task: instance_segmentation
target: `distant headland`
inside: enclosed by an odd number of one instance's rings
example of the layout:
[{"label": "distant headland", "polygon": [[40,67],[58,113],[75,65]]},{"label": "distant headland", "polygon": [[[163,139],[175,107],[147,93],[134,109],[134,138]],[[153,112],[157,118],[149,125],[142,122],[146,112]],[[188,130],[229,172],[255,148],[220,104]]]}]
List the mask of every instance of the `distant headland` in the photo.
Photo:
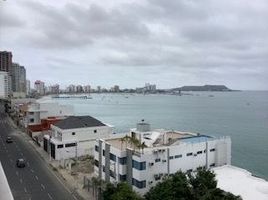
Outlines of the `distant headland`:
[{"label": "distant headland", "polygon": [[236,91],[238,90],[234,90],[230,89],[224,85],[206,85],[202,86],[184,86],[177,88],[170,89],[175,92],[176,91],[223,91],[221,92],[230,91]]}]

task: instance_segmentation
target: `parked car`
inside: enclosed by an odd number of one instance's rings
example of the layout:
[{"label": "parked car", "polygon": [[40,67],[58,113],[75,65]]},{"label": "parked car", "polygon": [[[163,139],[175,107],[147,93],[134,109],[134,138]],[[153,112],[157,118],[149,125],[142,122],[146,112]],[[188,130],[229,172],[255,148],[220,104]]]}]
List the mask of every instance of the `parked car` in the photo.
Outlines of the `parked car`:
[{"label": "parked car", "polygon": [[6,143],[12,143],[13,141],[13,140],[9,135],[6,139]]},{"label": "parked car", "polygon": [[23,158],[21,158],[16,161],[16,166],[19,168],[24,168],[26,166],[25,161]]}]

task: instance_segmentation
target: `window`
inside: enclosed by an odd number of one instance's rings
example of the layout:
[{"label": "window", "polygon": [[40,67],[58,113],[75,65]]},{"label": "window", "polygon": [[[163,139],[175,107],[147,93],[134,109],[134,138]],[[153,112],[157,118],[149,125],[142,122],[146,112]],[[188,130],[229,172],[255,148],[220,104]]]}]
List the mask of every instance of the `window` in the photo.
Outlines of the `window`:
[{"label": "window", "polygon": [[103,164],[103,172],[105,172],[105,166]]},{"label": "window", "polygon": [[105,150],[103,150],[103,156],[105,156]]},{"label": "window", "polygon": [[29,112],[29,115],[34,115],[34,112]]},{"label": "window", "polygon": [[99,146],[95,145],[95,151],[98,152],[99,152]]},{"label": "window", "polygon": [[192,156],[194,154],[192,153],[187,153],[187,156]]},{"label": "window", "polygon": [[95,159],[94,161],[94,165],[97,167],[99,167],[99,161]]},{"label": "window", "polygon": [[72,132],[72,135],[75,135],[75,132]]},{"label": "window", "polygon": [[94,130],[94,133],[97,133],[97,130]]},{"label": "window", "polygon": [[64,147],[71,147],[76,146],[76,143],[69,143],[64,145],[66,146]]},{"label": "window", "polygon": [[215,150],[215,148],[213,148],[209,150],[211,151],[209,152],[214,152]]},{"label": "window", "polygon": [[61,145],[57,145],[58,150],[59,148],[63,148],[63,144],[59,144]]},{"label": "window", "polygon": [[114,154],[110,153],[110,160],[116,161],[116,156]]},{"label": "window", "polygon": [[210,164],[210,167],[215,167],[215,163],[211,163],[213,164]]},{"label": "window", "polygon": [[145,180],[141,181],[139,181],[134,178],[132,178],[132,185],[136,186],[136,187],[141,189],[142,188],[146,188],[146,181]]},{"label": "window", "polygon": [[33,117],[32,119],[31,117],[30,122],[33,123],[34,121]]},{"label": "window", "polygon": [[116,177],[116,175],[114,171],[110,170],[109,169],[110,176],[114,178]]},{"label": "window", "polygon": [[119,177],[120,181],[126,181],[126,177],[127,179],[126,175],[123,175],[119,174]]},{"label": "window", "polygon": [[202,154],[202,151],[198,151],[197,154]]},{"label": "window", "polygon": [[119,159],[119,163],[122,165],[125,165],[127,162],[127,158],[125,157],[121,157],[123,158],[117,158]]},{"label": "window", "polygon": [[206,153],[206,150],[204,150],[204,153]]},{"label": "window", "polygon": [[159,158],[155,159],[155,162],[160,162],[161,160],[162,159]]},{"label": "window", "polygon": [[145,170],[146,168],[146,162],[139,162],[135,160],[132,160],[132,164],[133,168],[134,168],[138,170]]},{"label": "window", "polygon": [[175,155],[175,158],[181,158],[182,157],[181,153],[180,155]]},{"label": "window", "polygon": [[169,158],[170,160],[174,158],[174,156],[169,156]]}]

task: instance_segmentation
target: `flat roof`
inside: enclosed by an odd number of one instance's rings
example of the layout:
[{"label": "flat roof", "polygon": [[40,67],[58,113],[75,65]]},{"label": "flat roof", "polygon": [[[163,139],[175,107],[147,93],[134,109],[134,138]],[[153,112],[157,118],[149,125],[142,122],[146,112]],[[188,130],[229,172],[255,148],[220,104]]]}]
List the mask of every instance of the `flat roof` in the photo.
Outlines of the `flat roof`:
[{"label": "flat roof", "polygon": [[[158,147],[170,146],[176,142],[182,140],[186,138],[196,137],[196,134],[187,132],[173,131],[165,131],[161,129],[162,130],[155,130],[147,132],[142,132],[143,136],[145,136],[141,139],[141,143],[143,143],[143,142],[148,146],[143,149],[147,149],[151,148]],[[126,150],[126,148],[139,149],[132,144],[121,140],[121,139],[127,135],[130,136],[129,132],[126,134],[121,134],[120,133],[121,137],[106,139],[105,141],[115,148],[122,150]],[[166,134],[165,138],[164,134]]]},{"label": "flat roof", "polygon": [[268,198],[268,182],[264,179],[253,176],[250,172],[244,169],[229,165],[226,165],[221,167],[217,167],[212,170],[216,173],[216,178],[218,181],[218,187],[228,192],[230,192],[236,195],[240,195],[241,196],[243,200],[254,200],[252,199],[261,200],[267,200]]}]

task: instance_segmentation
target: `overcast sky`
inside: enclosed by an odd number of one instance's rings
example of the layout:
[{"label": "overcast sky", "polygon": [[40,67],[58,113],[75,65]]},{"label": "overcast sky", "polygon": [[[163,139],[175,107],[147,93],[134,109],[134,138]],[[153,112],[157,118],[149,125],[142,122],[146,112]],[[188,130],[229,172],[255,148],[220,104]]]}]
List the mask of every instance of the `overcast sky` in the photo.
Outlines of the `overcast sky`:
[{"label": "overcast sky", "polygon": [[141,86],[146,82],[154,83],[159,88],[168,88],[186,85],[223,84],[233,89],[268,90],[268,0],[226,0],[222,1],[212,0],[101,0],[0,0],[0,50],[13,51],[13,61],[25,66],[27,70],[27,77],[32,81],[39,79],[49,84],[58,83],[64,86],[71,84],[89,84],[95,87],[99,85],[107,87],[117,84],[122,88]]}]

